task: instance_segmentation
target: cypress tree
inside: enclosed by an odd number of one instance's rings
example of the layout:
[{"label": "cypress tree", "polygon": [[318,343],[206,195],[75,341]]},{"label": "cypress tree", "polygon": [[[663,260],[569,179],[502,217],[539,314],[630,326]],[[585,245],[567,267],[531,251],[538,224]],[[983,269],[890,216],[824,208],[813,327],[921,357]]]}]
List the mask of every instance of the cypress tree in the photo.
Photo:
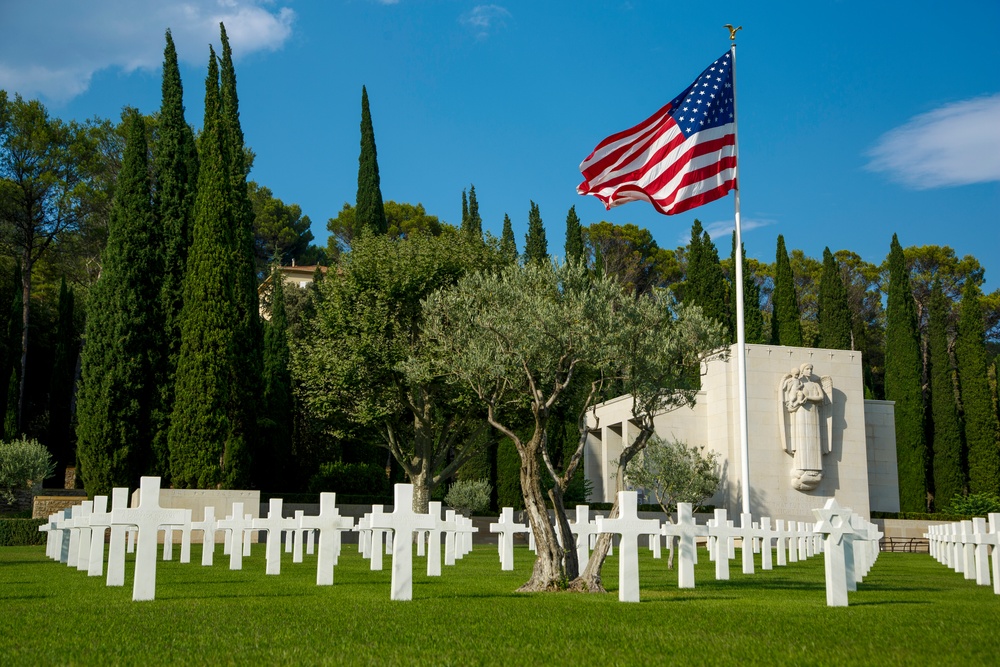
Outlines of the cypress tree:
[{"label": "cypress tree", "polygon": [[156,188],[154,192],[154,206],[163,238],[163,279],[161,297],[164,326],[163,346],[158,374],[159,403],[154,413],[153,462],[150,471],[169,480],[169,454],[167,446],[169,419],[173,407],[174,379],[180,348],[180,314],[183,301],[183,280],[188,250],[190,246],[197,181],[198,161],[194,135],[184,116],[183,89],[171,32],[167,29],[162,78],[162,99],[155,151]]},{"label": "cypress tree", "polygon": [[49,447],[56,461],[56,479],[64,479],[65,467],[74,465],[72,435],[72,402],[77,358],[80,347],[78,334],[74,315],[75,299],[73,291],[69,289],[64,278],[60,284],[58,310],[49,394]]},{"label": "cypress tree", "polygon": [[968,485],[970,493],[1000,494],[1000,432],[989,385],[987,353],[985,345],[985,326],[981,302],[981,292],[971,278],[966,280],[962,296],[955,349],[965,428],[965,438],[968,454]]},{"label": "cypress tree", "polygon": [[462,212],[460,229],[466,233],[468,232],[469,218],[469,209],[466,189],[462,189]]},{"label": "cypress tree", "polygon": [[23,291],[21,287],[23,278],[20,260],[15,263],[13,278],[13,297],[11,303],[11,313],[7,329],[7,352],[8,356],[5,362],[4,374],[0,379],[0,384],[4,383],[4,378],[9,378],[5,394],[6,399],[2,405],[5,409],[3,429],[5,439],[11,439],[21,434],[19,419],[19,395],[21,366],[21,355],[23,336]]},{"label": "cypress tree", "polygon": [[895,419],[897,462],[901,512],[924,512],[927,506],[925,413],[921,389],[922,361],[913,296],[903,251],[894,233],[888,258],[889,276],[885,340],[885,398],[895,402]]},{"label": "cypress tree", "polygon": [[482,241],[482,220],[479,213],[479,208],[474,185],[470,186],[467,204],[465,197],[465,193],[463,190],[463,218],[462,229],[468,238],[473,240]]},{"label": "cypress tree", "polygon": [[137,486],[140,476],[148,470],[152,460],[153,412],[158,396],[156,371],[162,338],[162,317],[159,306],[162,265],[161,237],[154,221],[144,120],[136,111],[126,113],[127,141],[108,226],[108,241],[103,256],[101,277],[91,291],[81,369],[81,381],[78,399],[78,453],[85,487],[89,494],[107,494],[116,486]]},{"label": "cypress tree", "polygon": [[579,218],[575,210],[575,206],[572,206],[567,213],[566,226],[565,256],[567,261],[579,262],[584,260],[584,246],[582,229]]},{"label": "cypress tree", "polygon": [[245,452],[231,448],[229,407],[231,402],[237,313],[234,296],[236,282],[233,261],[231,182],[225,147],[224,127],[220,119],[219,69],[214,51],[211,47],[206,83],[204,127],[200,141],[200,164],[193,233],[184,280],[184,298],[180,321],[181,349],[177,367],[175,397],[169,432],[170,471],[173,483],[177,488],[216,488],[235,476],[232,469],[243,464]]},{"label": "cypress tree", "polygon": [[[10,398],[8,381],[13,374],[16,381],[16,368],[19,364],[19,355],[21,336],[22,309],[21,302],[21,282],[20,261],[14,259],[9,282],[5,279],[0,290],[0,314],[4,319],[0,321],[0,411],[0,439],[8,439],[15,436],[16,427],[9,432],[6,428],[8,407]],[[16,421],[16,398],[15,397],[13,415]],[[17,384],[15,381],[15,396]]]},{"label": "cypress tree", "polygon": [[509,216],[505,212],[500,243],[500,254],[504,261],[508,263],[513,263],[517,261],[518,253],[516,246],[516,242]]},{"label": "cypress tree", "polygon": [[525,262],[538,261],[544,261],[548,259],[548,252],[545,231],[540,214],[539,209],[535,202],[531,201],[528,220],[528,231],[526,235],[525,246]]},{"label": "cypress tree", "polygon": [[726,303],[726,284],[716,247],[707,232],[703,230],[700,221],[695,220],[692,226],[692,235],[688,250],[687,277],[683,291],[683,302],[700,306],[704,315],[716,320],[728,329],[732,322]]},{"label": "cypress tree", "polygon": [[233,266],[235,282],[234,301],[237,316],[233,373],[230,386],[233,393],[229,407],[231,432],[227,451],[239,453],[240,464],[229,467],[225,483],[236,488],[248,486],[250,479],[250,460],[259,445],[257,437],[259,406],[263,389],[263,330],[260,315],[255,255],[254,216],[246,181],[247,171],[243,133],[240,125],[236,78],[231,51],[224,26],[220,24],[222,48],[220,76],[220,117],[225,145],[223,154],[228,156],[228,169],[230,177],[233,256]]},{"label": "cypress tree", "polygon": [[263,415],[265,441],[255,465],[258,470],[256,477],[261,482],[261,488],[281,489],[286,480],[284,463],[291,458],[291,439],[293,428],[293,410],[289,364],[290,354],[288,339],[288,324],[281,273],[276,269],[272,274],[270,319],[265,325],[264,334]]},{"label": "cypress tree", "polygon": [[954,375],[948,347],[949,300],[944,296],[939,280],[934,280],[929,305],[928,344],[932,434],[932,463],[935,509],[940,510],[947,506],[954,496],[963,492],[965,484],[962,462],[962,448],[961,427],[956,403]]},{"label": "cypress tree", "polygon": [[846,289],[844,285],[839,265],[827,246],[823,253],[823,270],[819,289],[818,302],[819,348],[850,350],[852,341],[852,324]]},{"label": "cypress tree", "polygon": [[772,301],[771,340],[772,344],[788,346],[802,346],[803,342],[800,311],[794,284],[794,279],[783,236],[779,235],[777,240],[776,261],[776,273]]},{"label": "cypress tree", "polygon": [[[746,259],[745,245],[741,244],[743,271],[744,331],[746,344],[764,344],[768,342],[768,338],[765,334],[763,314],[760,307],[760,287],[757,282],[753,271]],[[736,328],[735,287],[732,291],[733,295],[733,304],[730,308],[731,318],[730,325],[732,342],[736,342],[737,332]],[[732,236],[731,260],[733,268],[733,282],[735,286],[735,231]]]},{"label": "cypress tree", "polygon": [[362,96],[361,147],[359,160],[358,183],[356,202],[356,226],[364,234],[386,234],[388,227],[383,204],[377,160],[377,154],[373,127],[366,88],[363,85]]}]

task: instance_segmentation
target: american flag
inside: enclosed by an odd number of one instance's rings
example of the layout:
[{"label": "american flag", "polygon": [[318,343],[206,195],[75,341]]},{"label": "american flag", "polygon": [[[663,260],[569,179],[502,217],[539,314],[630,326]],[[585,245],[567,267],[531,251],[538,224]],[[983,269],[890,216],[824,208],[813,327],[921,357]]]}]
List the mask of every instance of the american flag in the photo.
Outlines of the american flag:
[{"label": "american flag", "polygon": [[721,198],[736,187],[736,148],[733,76],[733,60],[730,52],[726,52],[700,75],[689,87],[649,118],[634,127],[604,139],[579,166],[585,180],[577,188],[577,193],[597,196],[608,209],[631,201],[648,201],[660,212],[668,215],[682,212]]}]

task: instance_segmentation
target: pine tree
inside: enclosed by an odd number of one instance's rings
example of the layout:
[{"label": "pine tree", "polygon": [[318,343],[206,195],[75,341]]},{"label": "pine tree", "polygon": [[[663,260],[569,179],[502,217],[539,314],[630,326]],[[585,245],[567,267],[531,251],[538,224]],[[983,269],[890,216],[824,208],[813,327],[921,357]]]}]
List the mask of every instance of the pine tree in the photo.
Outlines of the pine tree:
[{"label": "pine tree", "polygon": [[288,324],[281,273],[276,269],[271,275],[271,295],[270,320],[265,324],[264,339],[264,369],[263,382],[264,386],[262,408],[265,439],[255,464],[258,471],[255,477],[259,481],[261,488],[279,490],[286,481],[285,463],[291,458],[291,438],[293,427],[293,408],[289,365],[290,355],[288,340]]},{"label": "pine tree", "polygon": [[981,292],[972,278],[966,280],[962,296],[955,349],[965,428],[965,439],[968,455],[968,485],[970,493],[1000,494],[1000,432],[989,386],[987,352],[985,344],[985,326],[981,302]]},{"label": "pine tree", "polygon": [[932,461],[935,507],[939,511],[948,505],[954,496],[963,492],[965,484],[962,462],[962,448],[961,427],[956,403],[954,375],[948,347],[949,300],[944,296],[939,280],[935,280],[932,286],[928,329],[929,375],[932,428]]},{"label": "pine tree", "polygon": [[823,253],[823,270],[819,290],[818,302],[819,348],[851,350],[852,336],[852,321],[848,300],[839,265],[827,246]]},{"label": "pine tree", "polygon": [[158,401],[157,378],[158,358],[162,343],[163,323],[159,298],[162,286],[162,241],[153,213],[144,120],[136,111],[126,112],[127,140],[108,226],[108,240],[103,256],[101,275],[90,294],[85,342],[81,362],[81,381],[78,399],[78,452],[84,484],[89,494],[107,494],[116,486],[135,486],[152,463],[153,411]]},{"label": "pine tree", "polygon": [[801,316],[794,284],[794,279],[783,236],[779,235],[777,240],[776,263],[776,273],[772,298],[771,339],[772,344],[787,346],[803,346],[803,340],[801,322]]},{"label": "pine tree", "polygon": [[73,290],[68,288],[64,278],[60,284],[58,309],[49,393],[49,426],[48,431],[49,445],[57,464],[56,479],[64,479],[65,467],[74,465],[75,461],[72,438],[72,402],[77,360],[80,347],[80,341],[74,316],[75,300]]},{"label": "pine tree", "polygon": [[508,263],[515,263],[518,258],[518,254],[515,237],[512,228],[512,224],[509,216],[505,212],[502,230],[500,245],[500,253],[503,260]]},{"label": "pine tree", "polygon": [[183,301],[183,279],[191,237],[197,181],[198,161],[194,135],[184,116],[183,89],[171,32],[167,29],[162,78],[162,99],[156,145],[154,208],[163,238],[163,280],[161,299],[164,322],[163,347],[160,358],[162,363],[158,370],[159,402],[154,412],[153,449],[153,465],[149,471],[169,480],[169,454],[167,446],[169,419],[173,407],[174,379],[180,348],[179,318]]},{"label": "pine tree", "polygon": [[356,201],[356,226],[364,234],[386,234],[388,228],[380,185],[375,138],[366,89],[363,85],[362,95],[361,148],[359,159],[358,182]]},{"label": "pine tree", "polygon": [[579,262],[583,261],[585,252],[583,238],[583,234],[580,220],[575,210],[575,206],[572,206],[567,213],[566,226],[565,256],[567,261]]},{"label": "pine tree", "polygon": [[531,200],[528,221],[528,231],[526,235],[525,246],[525,262],[537,261],[539,262],[548,260],[548,252],[545,231],[537,204]]},{"label": "pine tree", "polygon": [[885,398],[895,402],[895,419],[897,462],[901,512],[923,512],[927,507],[925,414],[921,388],[922,362],[914,302],[903,250],[894,234],[888,259],[889,275],[885,340]]},{"label": "pine tree", "polygon": [[237,314],[234,296],[236,281],[233,258],[231,180],[225,148],[225,128],[220,119],[219,69],[215,53],[211,48],[206,86],[204,126],[200,141],[200,165],[193,234],[184,281],[184,297],[181,315],[181,350],[177,366],[175,397],[169,432],[170,469],[173,484],[179,488],[215,488],[235,477],[233,468],[241,469],[246,452],[232,449],[230,416]]},{"label": "pine tree", "polygon": [[233,268],[236,282],[234,296],[237,317],[234,341],[236,346],[231,388],[233,393],[230,405],[231,433],[227,451],[240,452],[241,465],[229,467],[226,483],[235,488],[248,486],[250,479],[249,461],[260,444],[257,439],[259,404],[263,389],[263,334],[257,288],[253,207],[248,192],[244,139],[240,123],[236,79],[231,50],[224,26],[220,24],[222,48],[220,76],[220,117],[226,143],[224,153],[228,154],[232,213]]},{"label": "pine tree", "polygon": [[[743,282],[744,320],[744,334],[746,343],[755,344],[764,344],[768,342],[768,338],[765,334],[763,314],[760,307],[760,287],[757,282],[753,271],[746,260],[745,245],[741,244]],[[730,322],[731,340],[736,343],[737,332],[736,328],[735,287],[732,291],[733,297],[732,304],[730,308],[731,318]],[[731,261],[733,268],[733,284],[735,284],[735,231],[732,236]]]}]

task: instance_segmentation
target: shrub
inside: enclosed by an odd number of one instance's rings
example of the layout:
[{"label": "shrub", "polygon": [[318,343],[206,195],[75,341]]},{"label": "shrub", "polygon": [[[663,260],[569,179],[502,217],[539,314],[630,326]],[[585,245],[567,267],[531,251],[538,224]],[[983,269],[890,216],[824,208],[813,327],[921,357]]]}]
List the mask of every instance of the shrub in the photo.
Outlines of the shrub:
[{"label": "shrub", "polygon": [[990,513],[996,513],[1000,512],[1000,498],[996,495],[988,493],[971,493],[967,495],[955,495],[952,499],[948,511],[953,514],[972,516],[985,516]]},{"label": "shrub", "polygon": [[446,504],[467,517],[482,512],[489,508],[492,488],[487,479],[479,480],[460,480],[452,484],[444,500]]},{"label": "shrub", "polygon": [[715,494],[720,484],[718,453],[711,451],[705,453],[704,448],[691,445],[678,441],[666,441],[654,435],[649,441],[641,456],[630,464],[625,473],[630,486],[644,489],[654,497],[664,512],[670,512],[678,502],[693,503],[695,512],[699,511],[700,504]]},{"label": "shrub", "polygon": [[0,546],[29,546],[46,544],[46,533],[38,531],[38,527],[46,523],[46,519],[0,519]]},{"label": "shrub", "polygon": [[311,493],[330,492],[347,495],[371,495],[380,496],[389,492],[389,482],[383,467],[369,463],[345,463],[341,461],[323,463],[316,474],[310,479],[308,488]]},{"label": "shrub", "polygon": [[23,438],[0,443],[0,494],[11,504],[15,500],[13,490],[18,489],[29,489],[52,474],[55,468],[48,450],[36,440]]}]

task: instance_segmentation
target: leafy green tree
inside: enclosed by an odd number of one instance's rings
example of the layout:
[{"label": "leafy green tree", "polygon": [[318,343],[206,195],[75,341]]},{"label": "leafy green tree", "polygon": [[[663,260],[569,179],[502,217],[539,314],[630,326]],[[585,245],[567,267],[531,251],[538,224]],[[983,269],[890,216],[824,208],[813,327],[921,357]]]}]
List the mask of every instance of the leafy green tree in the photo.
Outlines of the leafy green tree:
[{"label": "leafy green tree", "polygon": [[46,447],[35,440],[22,437],[0,442],[0,497],[12,504],[15,500],[14,489],[29,489],[51,475],[54,469],[50,454]]},{"label": "leafy green tree", "polygon": [[289,330],[282,282],[280,272],[275,270],[271,277],[270,319],[265,323],[264,338],[264,351],[262,417],[261,421],[263,436],[260,450],[254,462],[257,471],[255,477],[261,488],[274,490],[288,488],[285,465],[292,455],[293,411],[288,334]]},{"label": "leafy green tree", "polygon": [[819,347],[829,349],[851,349],[852,339],[852,328],[851,315],[839,265],[827,246],[823,254],[823,271],[820,284],[818,310],[819,340]]},{"label": "leafy green tree", "polygon": [[161,297],[164,332],[157,381],[160,400],[155,410],[152,448],[154,457],[150,471],[169,479],[169,454],[168,449],[169,417],[173,409],[175,372],[180,351],[180,330],[179,321],[183,300],[183,280],[191,238],[198,173],[198,158],[193,131],[185,119],[182,82],[171,32],[167,29],[162,78],[162,100],[154,148],[155,170],[154,209],[161,229],[163,253],[163,274]]},{"label": "leafy green tree", "polygon": [[358,186],[356,199],[357,215],[357,227],[364,234],[385,234],[387,230],[387,222],[383,204],[377,160],[377,153],[373,127],[366,88],[362,87],[361,148],[359,159]]},{"label": "leafy green tree", "polygon": [[955,348],[965,427],[965,439],[968,452],[968,481],[970,493],[1000,493],[1000,430],[988,381],[988,359],[985,344],[984,321],[980,302],[981,293],[974,280],[966,280],[963,292]]},{"label": "leafy green tree", "polygon": [[665,514],[675,511],[678,502],[692,503],[697,509],[701,503],[715,494],[718,489],[721,479],[717,452],[711,451],[705,453],[704,447],[699,447],[675,440],[668,441],[653,435],[639,459],[635,459],[626,471],[628,481],[631,486],[651,492]]},{"label": "leafy green tree", "polygon": [[772,344],[788,346],[803,346],[803,340],[801,319],[791,266],[785,246],[783,235],[779,235],[777,242],[774,290],[772,299],[771,340]]},{"label": "leafy green tree", "polygon": [[512,225],[509,216],[505,213],[503,223],[500,247],[500,254],[505,263],[515,263],[518,258],[518,253],[516,245],[516,241],[512,229]]},{"label": "leafy green tree", "polygon": [[548,260],[548,251],[545,231],[540,214],[539,207],[531,200],[528,219],[528,230],[525,240],[525,251],[524,256],[525,262],[539,262]]},{"label": "leafy green tree", "polygon": [[[390,200],[383,205],[388,226],[386,234],[391,238],[404,238],[417,234],[427,234],[436,236],[453,227],[441,222],[437,216],[429,215],[421,203],[414,205]],[[336,218],[330,218],[327,223],[327,228],[330,234],[326,253],[328,257],[336,259],[351,249],[355,239],[361,238],[361,229],[357,224],[356,208],[346,202]]]},{"label": "leafy green tree", "polygon": [[595,272],[614,276],[635,294],[649,293],[654,287],[662,287],[677,281],[680,276],[680,267],[673,251],[660,248],[649,231],[633,224],[619,225],[603,221],[592,224],[582,231],[587,252],[592,256]]},{"label": "leafy green tree", "polygon": [[259,185],[251,180],[247,185],[254,216],[255,262],[255,273],[259,276],[267,275],[268,267],[276,263],[282,266],[288,266],[294,262],[301,265],[313,264],[316,262],[302,262],[307,257],[314,237],[311,231],[311,219],[302,213],[301,208],[296,204],[285,204],[281,199],[274,197],[271,189]]},{"label": "leafy green tree", "polygon": [[949,301],[944,295],[939,281],[935,281],[932,289],[929,306],[928,344],[930,359],[930,391],[932,430],[931,448],[933,453],[932,464],[935,507],[939,510],[965,489],[962,455],[962,435],[956,399],[954,372],[949,352]]},{"label": "leafy green tree", "polygon": [[[765,333],[763,314],[761,310],[761,292],[754,267],[754,263],[749,262],[746,257],[745,246],[741,245],[743,272],[744,330],[745,342],[752,344],[764,344],[768,342],[768,337]],[[737,329],[735,298],[735,286],[729,291],[733,296],[731,300],[733,302],[729,309],[731,317],[729,325],[732,342],[736,343]],[[733,231],[730,260],[730,272],[731,284],[735,285],[735,247],[736,237]]]},{"label": "leafy green tree", "polygon": [[887,400],[895,401],[895,419],[897,462],[901,512],[923,512],[927,508],[925,416],[921,385],[922,363],[914,302],[902,248],[894,233],[887,262],[889,273],[885,354],[885,395]]},{"label": "leafy green tree", "polygon": [[108,245],[104,254],[102,274],[90,296],[85,343],[81,363],[81,380],[78,401],[78,453],[85,487],[90,494],[107,494],[116,486],[136,486],[139,478],[153,463],[154,411],[159,401],[157,377],[163,332],[163,317],[159,307],[162,284],[162,237],[154,219],[144,122],[137,112],[127,112],[129,136],[109,227]]},{"label": "leafy green tree", "polygon": [[575,206],[572,206],[567,213],[566,224],[565,256],[567,261],[579,262],[585,260],[585,250],[583,232],[579,218],[575,210]]},{"label": "leafy green tree", "polygon": [[880,285],[881,272],[879,266],[865,261],[856,253],[842,249],[834,254],[840,267],[852,317],[852,349],[863,352],[863,374],[865,386],[873,397],[883,398],[884,359],[885,349],[884,343],[885,313]]}]

